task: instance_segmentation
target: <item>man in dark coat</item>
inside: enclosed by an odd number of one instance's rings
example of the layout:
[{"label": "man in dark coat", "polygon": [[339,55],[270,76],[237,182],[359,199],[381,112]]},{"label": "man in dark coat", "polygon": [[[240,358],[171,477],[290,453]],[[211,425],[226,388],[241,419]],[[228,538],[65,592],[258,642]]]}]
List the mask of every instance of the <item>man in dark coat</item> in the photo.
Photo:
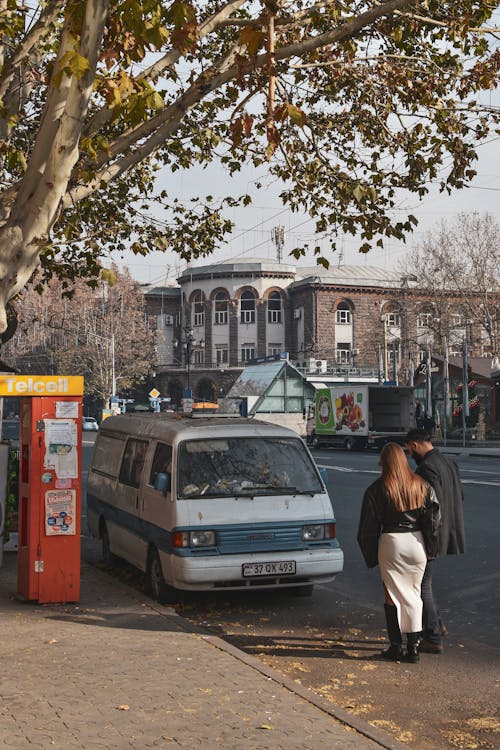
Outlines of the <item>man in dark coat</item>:
[{"label": "man in dark coat", "polygon": [[[440,529],[438,554],[443,555],[461,554],[465,552],[465,537],[463,507],[463,489],[456,463],[433,446],[429,432],[424,429],[409,430],[406,436],[406,449],[417,465],[416,472],[434,488],[441,507],[442,524]],[[442,636],[447,632],[441,621],[433,595],[432,580],[434,561],[428,560],[422,583],[421,593],[423,602],[423,640],[420,645],[420,651],[431,653],[442,653],[443,649]]]}]

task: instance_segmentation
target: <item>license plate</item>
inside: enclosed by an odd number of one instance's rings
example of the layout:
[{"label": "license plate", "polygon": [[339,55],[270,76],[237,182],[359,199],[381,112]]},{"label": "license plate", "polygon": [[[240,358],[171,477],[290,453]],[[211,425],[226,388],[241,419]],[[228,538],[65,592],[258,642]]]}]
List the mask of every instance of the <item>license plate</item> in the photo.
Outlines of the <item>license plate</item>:
[{"label": "license plate", "polygon": [[277,561],[275,562],[249,563],[243,565],[243,577],[270,576],[294,575],[296,572],[296,565],[295,561]]}]

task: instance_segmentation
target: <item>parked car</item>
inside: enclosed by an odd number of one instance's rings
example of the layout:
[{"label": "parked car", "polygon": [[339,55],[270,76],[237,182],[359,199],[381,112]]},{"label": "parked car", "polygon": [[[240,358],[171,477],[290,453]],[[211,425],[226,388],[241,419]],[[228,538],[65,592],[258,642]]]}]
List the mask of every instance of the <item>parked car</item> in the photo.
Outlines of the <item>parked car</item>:
[{"label": "parked car", "polygon": [[84,416],[82,419],[82,427],[83,431],[98,431],[99,427],[97,420],[93,417],[88,417]]}]

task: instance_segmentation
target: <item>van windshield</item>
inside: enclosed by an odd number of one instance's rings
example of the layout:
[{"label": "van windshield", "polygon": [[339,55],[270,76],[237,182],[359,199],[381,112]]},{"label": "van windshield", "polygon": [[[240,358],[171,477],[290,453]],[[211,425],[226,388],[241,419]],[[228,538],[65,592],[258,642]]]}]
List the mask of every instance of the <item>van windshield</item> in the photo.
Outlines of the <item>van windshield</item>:
[{"label": "van windshield", "polygon": [[178,497],[183,498],[224,496],[233,495],[251,497],[258,495],[313,494],[323,491],[315,466],[300,440],[293,438],[260,438],[232,437],[186,441],[180,444],[178,456]]}]

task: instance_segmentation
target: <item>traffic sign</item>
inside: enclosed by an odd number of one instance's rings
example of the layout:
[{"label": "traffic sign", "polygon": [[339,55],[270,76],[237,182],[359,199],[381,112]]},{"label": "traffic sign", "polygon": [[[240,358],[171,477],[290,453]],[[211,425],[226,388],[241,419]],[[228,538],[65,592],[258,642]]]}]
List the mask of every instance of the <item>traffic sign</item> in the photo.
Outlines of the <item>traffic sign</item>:
[{"label": "traffic sign", "polygon": [[149,397],[152,399],[156,399],[160,396],[160,392],[155,388],[153,388],[149,393]]},{"label": "traffic sign", "polygon": [[193,399],[191,398],[185,398],[182,400],[183,412],[186,413],[191,413],[193,408]]}]

